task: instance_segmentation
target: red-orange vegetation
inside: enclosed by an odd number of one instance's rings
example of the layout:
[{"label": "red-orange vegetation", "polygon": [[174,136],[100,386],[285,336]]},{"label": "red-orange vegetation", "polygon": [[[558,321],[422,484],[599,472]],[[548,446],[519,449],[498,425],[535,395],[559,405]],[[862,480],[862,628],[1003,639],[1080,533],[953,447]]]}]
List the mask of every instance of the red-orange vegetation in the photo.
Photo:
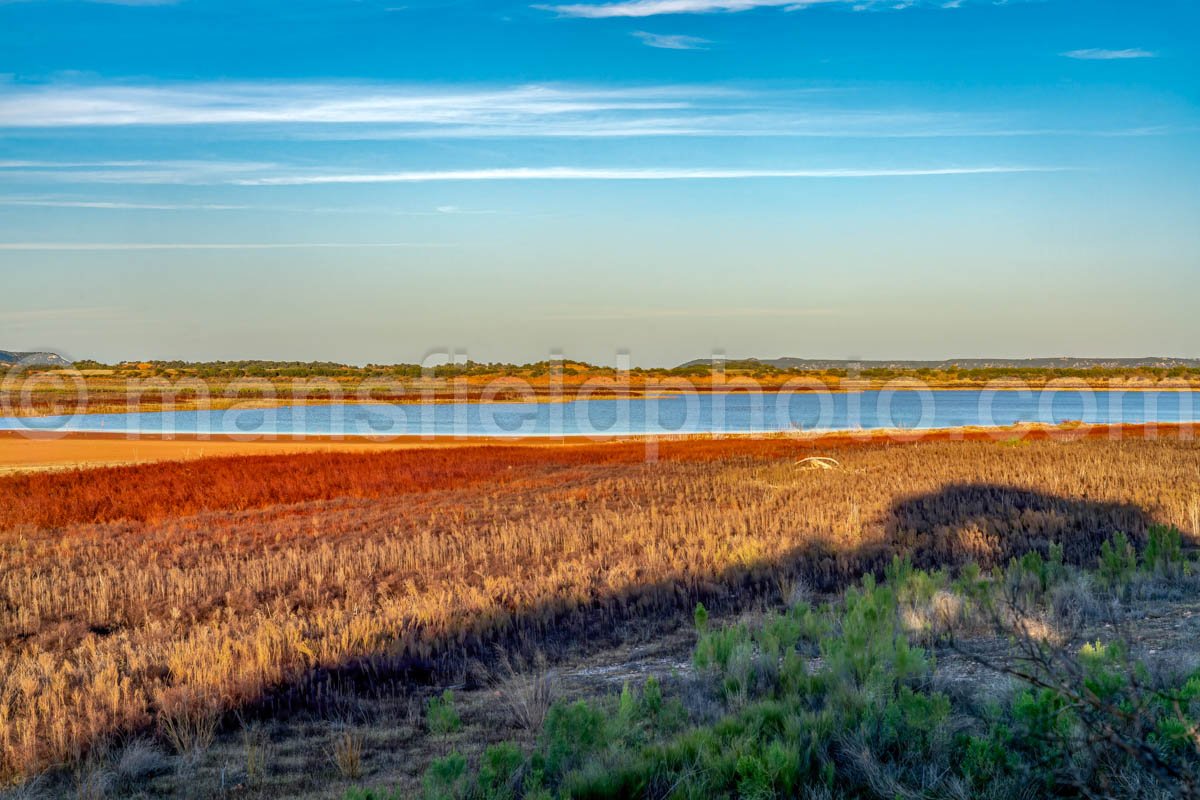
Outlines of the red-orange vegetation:
[{"label": "red-orange vegetation", "polygon": [[[216,510],[234,511],[346,497],[377,498],[484,483],[505,484],[514,479],[529,481],[570,466],[632,463],[651,460],[711,460],[733,457],[781,458],[799,452],[831,450],[888,442],[890,434],[863,432],[804,437],[669,438],[656,442],[629,440],[565,446],[498,445],[398,450],[394,452],[297,454],[270,456],[212,458],[89,470],[15,475],[0,479],[0,532],[21,527],[50,528],[85,522],[150,521]],[[1144,438],[1146,426],[1093,426],[1081,433],[1037,427],[1018,432],[1023,442],[1081,435],[1090,438]],[[976,430],[920,432],[920,441],[997,440],[1010,435],[1004,431]],[[1176,439],[1187,435],[1191,430],[1162,426],[1162,434]]]},{"label": "red-orange vegetation", "polygon": [[637,459],[633,448],[603,450],[484,447],[475,449],[437,449],[358,454],[341,453],[219,458],[67,472],[18,475],[0,480],[0,531],[25,526],[44,528],[83,522],[147,521],[217,510],[237,511],[268,506],[340,498],[373,498],[464,486],[483,481],[502,483],[512,479],[514,469],[562,468],[575,464]]}]

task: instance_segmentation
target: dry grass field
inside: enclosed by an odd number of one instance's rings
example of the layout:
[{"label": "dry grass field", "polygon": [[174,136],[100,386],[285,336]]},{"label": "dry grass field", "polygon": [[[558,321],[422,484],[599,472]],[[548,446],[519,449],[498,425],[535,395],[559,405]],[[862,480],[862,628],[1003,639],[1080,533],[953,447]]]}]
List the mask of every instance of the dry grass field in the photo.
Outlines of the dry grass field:
[{"label": "dry grass field", "polygon": [[[697,601],[728,610],[787,595],[796,581],[832,589],[882,568],[895,552],[910,553],[917,565],[999,562],[1014,553],[1060,541],[1070,562],[1089,561],[1116,530],[1141,538],[1151,523],[1169,524],[1195,535],[1200,527],[1200,445],[1166,436],[1158,440],[980,441],[804,447],[786,440],[663,442],[649,463],[644,444],[620,443],[556,448],[472,447],[355,454],[331,453],[225,458],[0,478],[0,726],[0,779],[16,779],[83,756],[100,742],[142,732],[181,744],[238,709],[321,708],[335,679],[383,685],[422,680],[506,644],[618,633],[628,621],[688,614]],[[833,457],[827,469],[804,459],[815,454]]]}]

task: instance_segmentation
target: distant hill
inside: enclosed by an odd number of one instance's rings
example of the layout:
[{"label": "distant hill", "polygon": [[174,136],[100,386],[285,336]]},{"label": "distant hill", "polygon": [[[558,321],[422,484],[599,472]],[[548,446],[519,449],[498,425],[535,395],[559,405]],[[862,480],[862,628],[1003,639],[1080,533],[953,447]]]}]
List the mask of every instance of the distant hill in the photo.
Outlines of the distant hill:
[{"label": "distant hill", "polygon": [[[924,369],[943,370],[955,367],[962,369],[992,369],[1001,368],[1024,369],[1082,369],[1103,368],[1108,369],[1173,368],[1177,367],[1200,368],[1200,359],[1189,359],[1158,357],[1128,358],[1080,358],[1068,357],[1008,359],[971,358],[930,361],[906,360],[838,360],[783,357],[774,359],[747,358],[743,359],[724,358],[718,360],[730,365],[762,365],[785,370],[819,370],[880,369],[907,370]],[[681,368],[711,365],[712,359],[698,359],[681,364]]]},{"label": "distant hill", "polygon": [[0,365],[14,364],[23,362],[41,366],[70,366],[71,362],[54,353],[46,352],[15,352],[0,350]]}]

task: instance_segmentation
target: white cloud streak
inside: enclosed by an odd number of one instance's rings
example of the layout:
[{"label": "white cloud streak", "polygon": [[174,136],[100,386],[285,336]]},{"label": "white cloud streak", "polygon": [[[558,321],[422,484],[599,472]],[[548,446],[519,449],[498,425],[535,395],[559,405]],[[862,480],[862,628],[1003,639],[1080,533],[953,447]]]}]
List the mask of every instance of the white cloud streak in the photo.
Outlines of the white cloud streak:
[{"label": "white cloud streak", "polygon": [[[125,169],[86,169],[0,170],[0,183],[14,181],[22,185],[34,182],[74,185],[84,184],[198,186],[291,186],[351,184],[413,184],[438,182],[724,180],[765,178],[800,179],[971,175],[1067,171],[1067,167],[1053,165],[1001,164],[820,168],[673,166],[582,166],[570,165],[361,171],[332,165],[313,167],[294,165],[215,162],[209,164],[188,162],[186,168],[171,162],[149,162]],[[223,204],[178,204],[84,198],[59,195],[0,195],[0,205],[37,205],[88,208],[167,210],[227,210]],[[417,215],[434,215],[495,212],[467,211],[446,205],[425,211],[379,208],[354,211]],[[300,210],[336,212],[348,209],[326,207],[297,209],[285,206],[230,204],[229,210],[292,211]]]},{"label": "white cloud streak", "polygon": [[635,31],[631,35],[643,42],[646,46],[658,49],[679,50],[703,50],[712,41],[699,37],[684,35],[671,35],[657,34],[644,31]]},{"label": "white cloud streak", "polygon": [[[177,4],[181,0],[78,0],[81,2],[102,5],[135,6],[143,6],[147,7],[156,6],[165,6]],[[0,0],[0,5],[26,3],[44,2],[47,0]]]},{"label": "white cloud streak", "polygon": [[534,7],[539,9],[553,12],[563,16],[593,19],[608,18],[638,18],[674,14],[734,13],[761,8],[784,8],[788,10],[796,10],[823,3],[842,3],[857,2],[861,0],[628,0],[624,2],[593,4],[582,3],[555,5],[543,4]]},{"label": "white cloud streak", "polygon": [[676,111],[695,108],[704,101],[738,94],[727,90],[667,86],[619,89],[530,86],[474,91],[439,91],[426,88],[361,84],[318,84],[262,82],[151,87],[143,86],[58,86],[10,88],[0,92],[0,125],[7,127],[80,127],[149,125],[316,124],[359,124],[382,123],[443,127],[462,126],[511,126],[536,120],[600,114]]},{"label": "white cloud streak", "polygon": [[1123,60],[1153,58],[1158,55],[1154,52],[1138,48],[1120,49],[1105,49],[1089,48],[1069,51],[1062,53],[1064,57],[1080,60]]},{"label": "white cloud streak", "polygon": [[[644,18],[664,15],[737,13],[761,9],[778,8],[788,13],[822,5],[850,6],[854,11],[900,11],[917,6],[951,9],[960,8],[966,0],[622,0],[618,2],[547,4],[535,4],[534,9],[551,12],[563,17],[590,19],[629,18]],[[992,0],[997,5],[1003,5],[1011,0]]]},{"label": "white cloud streak", "polygon": [[0,180],[32,181],[57,183],[193,184],[198,185],[228,183],[233,177],[260,174],[280,167],[270,162],[166,160],[162,161],[83,161],[61,162],[37,161],[14,161],[0,162]]},{"label": "white cloud streak", "polygon": [[242,205],[208,204],[146,203],[117,201],[59,200],[9,198],[0,198],[0,206],[18,207],[59,208],[106,210],[196,211],[214,211],[247,210],[253,207]]},{"label": "white cloud streak", "polygon": [[139,161],[45,161],[30,160],[0,160],[0,170],[15,169],[59,169],[68,168],[123,167],[142,166],[153,162]]},{"label": "white cloud streak", "polygon": [[1058,167],[1018,166],[979,166],[965,167],[877,169],[809,169],[805,170],[769,169],[675,168],[614,168],[544,167],[368,173],[295,175],[234,180],[234,184],[246,186],[287,186],[306,185],[416,183],[463,181],[557,181],[570,180],[625,181],[698,180],[730,180],[776,178],[784,179],[914,177],[927,176],[975,175],[1060,171]]},{"label": "white cloud streak", "polygon": [[108,251],[135,251],[194,250],[198,251],[213,250],[257,250],[312,249],[429,248],[455,247],[453,244],[404,242],[378,243],[349,242],[345,243],[332,243],[328,242],[310,243],[295,242],[291,243],[119,243],[97,242],[11,242],[0,244],[0,251],[76,251],[85,252]]},{"label": "white cloud streak", "polygon": [[[150,126],[241,126],[237,134],[265,139],[370,141],[418,139],[682,137],[779,137],[890,138],[1054,135],[1070,131],[1041,130],[1014,114],[848,107],[834,92],[811,89],[754,90],[722,86],[650,86],[636,87],[522,86],[471,91],[393,85],[261,82],[148,86],[0,86],[0,129],[42,129]],[[134,161],[55,163],[33,160],[2,160],[0,170],[106,170],[149,169],[149,163]],[[156,168],[197,174],[204,162],[174,161],[157,163]],[[693,47],[692,37],[664,36],[654,47]],[[1077,131],[1081,135],[1103,135],[1105,130]]]},{"label": "white cloud streak", "polygon": [[76,184],[80,183],[113,184],[213,185],[229,183],[235,178],[267,174],[282,168],[276,164],[259,162],[174,160],[159,161],[142,161],[48,162],[14,162],[0,163],[0,181]]}]

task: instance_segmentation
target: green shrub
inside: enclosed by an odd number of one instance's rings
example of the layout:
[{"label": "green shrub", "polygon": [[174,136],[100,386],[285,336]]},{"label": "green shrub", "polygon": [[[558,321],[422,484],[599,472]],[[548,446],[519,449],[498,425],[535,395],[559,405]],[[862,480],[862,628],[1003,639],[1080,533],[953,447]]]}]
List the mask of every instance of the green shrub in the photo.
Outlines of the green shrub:
[{"label": "green shrub", "polygon": [[1125,591],[1129,586],[1138,565],[1136,552],[1124,533],[1116,533],[1111,540],[1102,543],[1098,569],[1098,581],[1105,587],[1115,591]]},{"label": "green shrub", "polygon": [[1173,527],[1159,526],[1151,526],[1148,532],[1148,541],[1142,556],[1142,568],[1146,571],[1162,576],[1173,576],[1179,573],[1184,563],[1182,548],[1182,536],[1179,530]]},{"label": "green shrub", "polygon": [[1048,548],[1048,556],[1044,558],[1038,550],[1031,550],[1019,558],[1011,559],[1005,572],[1005,580],[1009,590],[1026,604],[1037,605],[1044,601],[1045,596],[1052,588],[1066,579],[1068,574],[1064,561],[1064,553],[1061,544],[1053,543]]},{"label": "green shrub", "polygon": [[379,789],[371,789],[355,787],[346,791],[343,796],[344,800],[402,800],[400,793],[394,790],[390,791]]},{"label": "green shrub", "polygon": [[481,797],[487,800],[511,800],[516,797],[516,790],[520,785],[519,778],[525,763],[525,757],[516,745],[509,743],[501,743],[488,748],[483,754],[480,765],[477,783]]},{"label": "green shrub", "polygon": [[959,741],[958,763],[966,781],[978,791],[1013,773],[1019,764],[1019,760],[1013,748],[1010,730],[1007,725],[995,721],[987,730],[985,735],[963,735]]},{"label": "green shrub", "polygon": [[1012,700],[1010,711],[1015,733],[1014,740],[1019,743],[1028,755],[1035,756],[1046,769],[1047,779],[1069,759],[1070,753],[1063,745],[1069,740],[1074,723],[1067,701],[1060,693],[1046,688],[1034,690],[1024,690],[1017,693]]},{"label": "green shrub", "polygon": [[782,615],[773,615],[767,618],[756,632],[754,639],[760,652],[766,657],[777,659],[794,650],[806,634],[807,620],[802,611]]},{"label": "green shrub", "polygon": [[456,800],[465,796],[467,789],[467,759],[457,752],[432,761],[424,776],[423,785],[426,800]]},{"label": "green shrub", "polygon": [[898,755],[927,752],[934,750],[951,714],[950,700],[942,694],[934,693],[929,694],[916,692],[908,687],[902,687],[896,696],[872,711],[868,716],[866,722],[876,754],[883,752]]},{"label": "green shrub", "polygon": [[825,660],[825,672],[868,694],[893,694],[901,684],[926,675],[932,666],[922,649],[911,647],[902,629],[897,613],[897,604],[894,592],[888,586],[878,586],[869,574],[860,587],[846,590],[837,633],[821,640],[821,652]]},{"label": "green shrub", "polygon": [[1135,665],[1129,664],[1125,658],[1124,648],[1118,643],[1104,644],[1098,641],[1093,643],[1086,643],[1079,649],[1078,660],[1082,668],[1082,687],[1099,701],[1106,703],[1120,703],[1122,693],[1129,687],[1130,673],[1141,670]]},{"label": "green shrub", "polygon": [[726,671],[737,648],[750,645],[750,637],[748,629],[743,625],[738,625],[701,633],[693,653],[693,664],[699,671],[713,668],[719,671]]},{"label": "green shrub", "polygon": [[431,734],[438,735],[446,735],[458,731],[461,726],[461,719],[455,706],[455,700],[453,691],[447,689],[441,695],[430,698],[427,703],[426,710],[426,719],[428,728]]},{"label": "green shrub", "polygon": [[606,743],[607,721],[602,711],[583,701],[568,704],[555,704],[547,714],[540,741],[540,764],[548,776],[561,774],[580,765],[586,758],[599,750]]},{"label": "green shrub", "polygon": [[633,691],[627,682],[619,698],[616,713],[608,722],[608,738],[627,747],[638,746],[652,741],[655,737],[681,729],[686,724],[687,716],[686,711],[678,700],[668,700],[663,697],[661,685],[655,677],[651,676],[646,681],[640,693]]},{"label": "green shrub", "polygon": [[738,758],[736,766],[738,797],[750,800],[768,800],[775,797],[772,780],[765,763],[754,754],[746,754]]},{"label": "green shrub", "polygon": [[1159,699],[1159,715],[1155,721],[1154,742],[1172,756],[1195,755],[1197,750],[1197,723],[1200,719],[1200,670],[1191,676],[1177,692],[1164,694]]}]

